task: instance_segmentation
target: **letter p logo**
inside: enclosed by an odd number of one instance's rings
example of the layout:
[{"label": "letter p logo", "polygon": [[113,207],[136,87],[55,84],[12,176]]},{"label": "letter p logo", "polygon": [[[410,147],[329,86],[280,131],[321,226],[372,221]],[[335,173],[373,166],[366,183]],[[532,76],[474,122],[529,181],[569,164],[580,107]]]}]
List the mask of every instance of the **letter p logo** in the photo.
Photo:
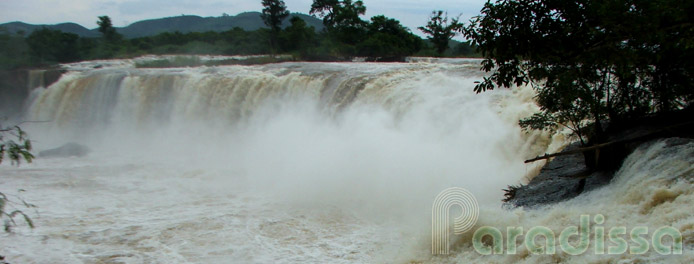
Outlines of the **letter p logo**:
[{"label": "letter p logo", "polygon": [[432,211],[432,254],[436,255],[441,254],[445,255],[449,254],[449,243],[450,227],[449,222],[451,207],[455,205],[462,207],[462,214],[454,219],[454,234],[459,235],[471,230],[478,220],[479,211],[479,207],[475,198],[470,192],[465,189],[457,187],[453,187],[445,190],[438,194],[433,204]]}]

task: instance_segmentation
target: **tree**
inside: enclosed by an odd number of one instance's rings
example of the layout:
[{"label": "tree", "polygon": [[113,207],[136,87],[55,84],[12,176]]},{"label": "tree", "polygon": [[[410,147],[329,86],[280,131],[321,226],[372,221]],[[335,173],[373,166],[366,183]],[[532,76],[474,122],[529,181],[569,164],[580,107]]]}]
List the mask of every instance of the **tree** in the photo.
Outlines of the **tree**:
[{"label": "tree", "polygon": [[453,18],[449,21],[448,15],[441,10],[433,11],[429,21],[428,21],[426,26],[422,27],[418,27],[418,29],[429,36],[428,38],[434,46],[438,54],[441,55],[448,49],[449,42],[458,32],[463,26],[463,24],[459,22],[459,17]]},{"label": "tree", "polygon": [[411,33],[406,27],[402,26],[398,20],[388,18],[382,15],[371,17],[371,22],[368,26],[368,32],[366,40],[358,44],[357,48],[360,56],[365,56],[383,60],[402,60],[403,57],[411,55],[419,51],[422,46],[422,40],[417,36]]},{"label": "tree", "polygon": [[262,0],[262,4],[264,8],[262,11],[261,17],[266,25],[276,32],[280,32],[282,23],[289,13],[283,0]]},{"label": "tree", "polygon": [[314,0],[311,6],[309,14],[316,16],[323,19],[323,24],[328,28],[334,27],[336,20],[337,13],[339,13],[341,8],[341,4],[340,0]]},{"label": "tree", "polygon": [[262,0],[262,4],[264,7],[262,11],[261,17],[266,25],[271,28],[271,32],[270,40],[273,53],[276,48],[277,44],[277,39],[278,35],[281,30],[281,26],[283,21],[289,14],[289,13],[283,0]]},{"label": "tree", "polygon": [[282,38],[283,48],[287,51],[298,51],[303,56],[307,55],[309,49],[315,46],[316,37],[315,28],[307,26],[306,22],[299,17],[295,16],[290,19],[290,26],[287,27],[283,33]]},{"label": "tree", "polygon": [[366,8],[362,1],[342,0],[314,0],[310,12],[312,15],[323,18],[324,25],[330,34],[339,41],[353,46],[363,40],[365,28],[368,23],[362,20],[360,16],[365,14]]},{"label": "tree", "polygon": [[113,27],[111,20],[109,16],[99,16],[98,19],[97,23],[99,27],[98,30],[102,33],[105,40],[112,43],[120,41],[122,39],[122,35],[121,35],[115,31],[117,30]]},{"label": "tree", "polygon": [[688,13],[694,9],[694,2],[670,0],[635,0],[631,1],[611,0],[592,0],[570,1],[548,0],[501,0],[486,3],[478,17],[474,18],[470,25],[462,30],[483,55],[482,69],[493,73],[475,86],[475,91],[480,92],[500,87],[530,84],[537,92],[537,100],[542,112],[520,122],[524,128],[545,129],[563,125],[573,130],[585,144],[584,136],[589,136],[596,144],[604,140],[602,122],[641,116],[651,113],[679,109],[690,105],[694,98],[694,41],[693,18]]},{"label": "tree", "polygon": [[62,32],[63,31],[49,29],[44,27],[44,28],[35,31],[27,37],[26,41],[30,49],[32,55],[37,62],[42,63],[69,62],[79,60],[79,36],[75,34]]},{"label": "tree", "polygon": [[112,25],[110,17],[106,16],[99,16],[97,23],[99,26],[98,30],[102,33],[103,37],[103,41],[95,48],[91,57],[96,58],[112,58],[119,54],[127,53],[127,46],[123,44],[128,44],[127,42],[123,43],[123,36],[116,32],[116,30]]},{"label": "tree", "polygon": [[[29,57],[29,48],[26,42],[25,36],[18,34],[11,34],[4,29],[0,27],[0,70],[6,70],[29,66],[31,63]],[[0,88],[4,85],[5,81],[0,77]],[[5,107],[9,104],[0,105],[0,113]],[[0,100],[0,104],[5,103]]]},{"label": "tree", "polygon": [[470,41],[466,41],[458,44],[454,47],[452,47],[453,51],[452,54],[453,56],[462,57],[475,57],[479,55],[477,54],[476,53],[476,48],[471,45]]}]

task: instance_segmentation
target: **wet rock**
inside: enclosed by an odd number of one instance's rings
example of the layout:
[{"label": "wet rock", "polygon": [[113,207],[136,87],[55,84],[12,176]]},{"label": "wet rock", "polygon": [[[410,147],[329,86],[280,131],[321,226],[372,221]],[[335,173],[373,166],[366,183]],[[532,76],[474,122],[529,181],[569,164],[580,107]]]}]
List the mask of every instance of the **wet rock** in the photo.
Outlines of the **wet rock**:
[{"label": "wet rock", "polygon": [[64,145],[60,147],[47,150],[39,152],[38,156],[42,158],[65,157],[82,157],[87,155],[91,151],[86,146],[76,143],[71,142]]},{"label": "wet rock", "polygon": [[[539,174],[526,185],[520,186],[510,186],[506,191],[506,205],[512,207],[522,207],[531,208],[537,206],[551,204],[576,197],[584,192],[592,190],[609,183],[617,170],[622,167],[624,159],[641,145],[661,138],[694,138],[694,122],[691,118],[694,114],[694,106],[681,110],[611,123],[607,125],[604,142],[611,142],[612,144],[598,149],[570,155],[558,156],[545,165]],[[563,152],[567,152],[581,147],[580,143],[576,142],[567,147]]]},{"label": "wet rock", "polygon": [[47,87],[59,80],[62,75],[65,71],[61,69],[53,69],[33,70],[27,69],[5,70],[0,70],[0,118],[21,118],[24,107],[31,90],[40,86]]},{"label": "wet rock", "polygon": [[[583,192],[591,190],[609,183],[613,173],[601,172],[592,172],[586,167],[583,154],[577,152],[577,154],[561,156],[555,158],[542,168],[541,172],[527,185],[520,186],[515,189],[513,197],[507,200],[507,205],[514,207],[530,207],[541,205],[550,204],[573,198],[579,195]],[[569,151],[580,147],[578,142],[566,147],[565,151]]]}]

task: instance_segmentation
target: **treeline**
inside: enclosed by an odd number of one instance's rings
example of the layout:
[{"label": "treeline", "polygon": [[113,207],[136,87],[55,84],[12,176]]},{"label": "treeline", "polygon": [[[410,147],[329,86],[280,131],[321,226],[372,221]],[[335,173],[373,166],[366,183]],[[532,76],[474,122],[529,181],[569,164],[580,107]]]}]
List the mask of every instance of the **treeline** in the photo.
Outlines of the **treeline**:
[{"label": "treeline", "polygon": [[[414,34],[397,20],[380,15],[365,21],[360,18],[367,10],[362,1],[327,1],[315,0],[310,13],[323,19],[326,28],[319,33],[298,16],[290,17],[283,1],[264,0],[263,19],[269,27],[250,32],[239,28],[221,32],[168,32],[146,37],[127,39],[116,32],[108,16],[99,17],[97,23],[102,34],[101,38],[86,38],[70,33],[44,28],[28,34],[21,32],[13,34],[0,29],[0,69],[9,69],[50,65],[60,63],[99,59],[127,58],[148,54],[260,55],[265,54],[287,54],[298,60],[319,61],[333,61],[350,60],[355,57],[364,57],[373,61],[399,61],[408,56],[434,56],[463,57],[476,56],[474,48],[467,42],[460,43],[451,40],[460,25],[455,18],[450,22],[442,11],[434,12],[428,24],[419,29],[432,36],[425,40]],[[278,27],[285,18],[289,18],[290,24],[283,28]]]},{"label": "treeline", "polygon": [[[535,129],[553,129],[564,127],[571,129],[584,145],[599,145],[609,140],[606,130],[620,127],[614,124],[634,124],[648,115],[669,113],[692,107],[694,103],[694,30],[693,1],[659,0],[629,2],[614,0],[561,1],[533,0],[507,0],[486,3],[479,16],[463,29],[464,35],[475,43],[484,56],[482,69],[491,73],[476,85],[475,90],[480,92],[500,87],[532,85],[536,92],[536,100],[542,111],[520,122],[521,127]],[[587,161],[611,155],[595,151]],[[680,121],[691,126],[691,117]]]}]

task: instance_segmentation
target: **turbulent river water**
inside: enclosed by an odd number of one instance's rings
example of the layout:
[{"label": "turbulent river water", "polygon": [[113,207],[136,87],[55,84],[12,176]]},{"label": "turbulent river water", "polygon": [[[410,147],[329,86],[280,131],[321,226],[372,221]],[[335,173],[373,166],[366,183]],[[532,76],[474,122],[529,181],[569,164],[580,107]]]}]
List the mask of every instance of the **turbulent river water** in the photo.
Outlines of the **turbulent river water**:
[{"label": "turbulent river water", "polygon": [[[396,64],[347,63],[286,63],[273,65],[154,69],[136,69],[127,61],[97,62],[66,65],[70,69],[57,83],[32,91],[23,119],[50,122],[24,124],[39,151],[74,141],[93,150],[87,157],[44,158],[16,167],[6,163],[0,166],[0,190],[39,206],[36,210],[23,208],[35,220],[36,228],[31,230],[20,222],[13,233],[0,233],[0,253],[12,263],[473,263],[543,262],[628,263],[643,261],[692,263],[694,235],[694,215],[690,209],[694,198],[694,143],[661,141],[645,146],[631,156],[611,184],[566,202],[532,210],[502,208],[503,189],[508,185],[526,182],[537,170],[537,165],[524,165],[523,159],[558,150],[567,143],[565,135],[522,131],[516,122],[538,110],[529,87],[475,94],[471,88],[483,77],[477,60],[455,60]],[[463,187],[473,192],[481,207],[476,227],[491,226],[499,228],[546,226],[558,235],[565,227],[578,225],[580,215],[604,215],[604,228],[647,226],[651,232],[662,226],[671,226],[683,233],[683,255],[661,255],[652,249],[644,254],[602,254],[591,249],[597,238],[590,234],[591,250],[575,256],[558,250],[555,254],[536,255],[521,246],[516,253],[486,256],[474,250],[470,234],[453,236],[450,256],[431,255],[432,203],[439,192],[450,187]]]}]

